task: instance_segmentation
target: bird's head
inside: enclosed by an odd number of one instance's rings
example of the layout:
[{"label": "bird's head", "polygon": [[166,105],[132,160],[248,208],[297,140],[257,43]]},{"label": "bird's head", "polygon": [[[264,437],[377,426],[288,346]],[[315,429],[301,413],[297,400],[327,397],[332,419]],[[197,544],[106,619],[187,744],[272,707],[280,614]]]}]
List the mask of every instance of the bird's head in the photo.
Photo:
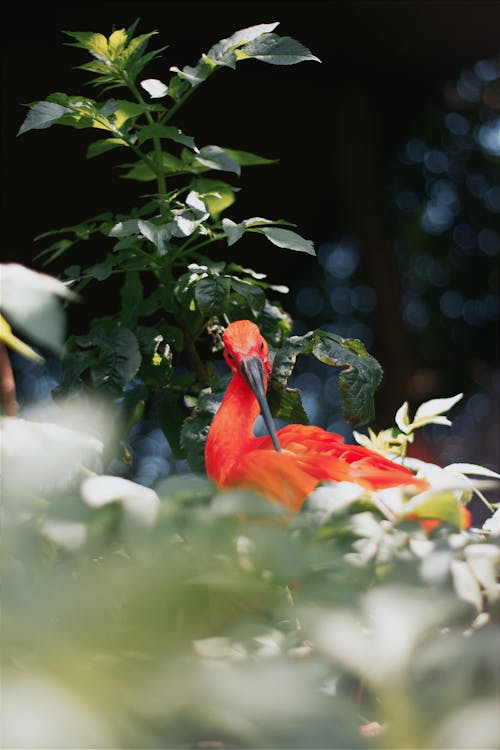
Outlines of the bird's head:
[{"label": "bird's head", "polygon": [[240,375],[246,382],[254,394],[259,404],[265,424],[276,450],[281,450],[273,421],[266,398],[267,383],[271,368],[268,356],[268,344],[261,334],[256,324],[248,320],[240,320],[232,323],[226,328],[222,337],[224,345],[224,357],[234,375]]}]

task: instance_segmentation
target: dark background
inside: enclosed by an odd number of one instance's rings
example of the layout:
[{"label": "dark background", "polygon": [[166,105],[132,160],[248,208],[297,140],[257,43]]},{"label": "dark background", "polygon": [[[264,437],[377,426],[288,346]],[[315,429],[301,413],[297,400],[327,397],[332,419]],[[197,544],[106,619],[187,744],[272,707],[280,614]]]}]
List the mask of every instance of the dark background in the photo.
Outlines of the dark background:
[{"label": "dark background", "polygon": [[[241,27],[279,20],[278,33],[298,39],[323,61],[321,65],[311,62],[282,68],[251,61],[213,77],[184,107],[176,123],[202,145],[213,143],[281,159],[279,165],[243,170],[239,199],[228,213],[235,221],[254,215],[292,220],[300,233],[318,246],[353,237],[359,252],[358,281],[375,289],[378,301],[367,322],[371,331],[370,349],[385,368],[384,384],[377,397],[378,422],[386,426],[405,397],[416,401],[463,391],[468,398],[486,397],[479,409],[464,411],[457,429],[470,435],[451,455],[455,458],[496,464],[497,419],[493,419],[500,389],[494,316],[469,334],[447,339],[445,320],[442,335],[406,325],[401,309],[404,282],[394,249],[399,230],[395,208],[395,188],[404,167],[400,158],[409,139],[425,135],[431,113],[453,109],[453,88],[462,71],[482,60],[499,56],[500,3],[467,2],[133,3],[2,3],[2,80],[3,259],[33,265],[34,237],[45,230],[67,225],[106,210],[129,210],[137,201],[137,185],[120,179],[109,165],[121,161],[110,154],[86,163],[85,149],[96,133],[57,127],[15,138],[26,111],[19,104],[42,99],[53,91],[94,96],[94,90],[84,86],[87,74],[74,68],[86,60],[83,51],[67,46],[61,29],[110,32],[113,27],[127,26],[140,16],[139,34],[155,29],[159,32],[155,46],[171,45],[143,75],[168,80],[170,65],[195,64],[201,52]],[[283,304],[298,317],[297,332],[338,322],[343,317],[325,305],[316,315],[302,316],[294,301],[305,283],[322,287],[325,269],[313,258],[246,240],[231,249],[240,261],[267,272],[273,282],[289,284],[293,295]],[[72,331],[84,330],[90,317],[105,313],[114,302],[108,285],[103,292],[96,283],[87,289],[85,304],[71,311],[70,324]],[[472,252],[460,261],[463,286],[476,273],[475,285],[491,285]],[[88,263],[103,257],[104,249],[89,242]],[[498,212],[488,224],[498,227]],[[226,258],[226,247],[215,251]]]}]

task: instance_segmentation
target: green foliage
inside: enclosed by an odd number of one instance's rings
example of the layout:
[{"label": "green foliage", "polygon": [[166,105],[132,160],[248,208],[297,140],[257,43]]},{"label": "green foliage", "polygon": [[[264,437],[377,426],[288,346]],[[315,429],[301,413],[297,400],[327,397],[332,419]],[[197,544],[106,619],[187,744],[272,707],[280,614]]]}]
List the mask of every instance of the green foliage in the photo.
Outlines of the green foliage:
[{"label": "green foliage", "polygon": [[297,356],[301,354],[313,355],[322,362],[341,369],[339,384],[344,418],[356,425],[371,421],[374,417],[373,395],[382,378],[382,371],[379,365],[367,352],[361,341],[344,339],[337,335],[318,330],[301,337],[291,337],[278,351],[274,361],[270,390],[270,400],[277,416],[284,418],[291,416],[297,417],[297,421],[304,422],[300,417],[299,393],[287,391],[286,384],[295,364]]},{"label": "green foliage", "polygon": [[[129,427],[141,419],[147,402],[152,400],[175,457],[187,456],[193,468],[202,473],[205,437],[227,381],[200,355],[208,343],[217,352],[225,322],[241,318],[256,320],[275,352],[271,396],[276,416],[306,422],[299,393],[286,388],[298,354],[306,354],[338,369],[345,418],[357,424],[372,418],[372,399],[382,371],[360,343],[319,331],[288,339],[291,323],[285,311],[267,295],[288,291],[267,283],[265,275],[232,261],[215,261],[200,251],[215,242],[234,245],[245,232],[259,234],[280,248],[314,254],[312,244],[279,222],[256,217],[238,222],[221,215],[234,204],[238,188],[210,173],[227,172],[239,176],[242,167],[270,162],[247,152],[210,145],[198,149],[193,138],[168,123],[186,98],[218,69],[233,68],[249,57],[279,65],[317,59],[297,41],[274,34],[276,22],[241,30],[216,44],[193,67],[173,68],[168,85],[148,78],[138,83],[155,102],[145,103],[137,83],[139,74],[162,50],[146,51],[155,32],[135,36],[135,26],[111,33],[68,32],[74,45],[89,52],[93,60],[83,65],[98,89],[126,88],[134,99],[97,101],[58,93],[32,105],[20,133],[57,124],[107,131],[88,149],[88,159],[125,147],[137,160],[124,165],[127,179],[156,182],[154,193],[127,215],[106,213],[46,235],[57,237],[41,254],[48,263],[97,238],[110,244],[99,261],[88,267],[80,258],[65,270],[65,283],[14,265],[1,268],[9,294],[2,296],[2,313],[38,344],[59,351],[64,339],[64,314],[56,297],[74,298],[67,285],[81,291],[118,273],[122,280],[116,314],[93,320],[89,332],[67,340],[62,396],[39,421],[4,416],[0,422],[3,478],[3,566],[2,739],[7,747],[251,747],[330,748],[494,747],[498,734],[495,616],[498,612],[499,509],[481,529],[462,530],[464,504],[485,485],[469,475],[497,479],[495,472],[468,463],[441,468],[405,457],[414,431],[425,423],[450,424],[444,415],[460,398],[434,400],[419,407],[412,422],[405,404],[396,415],[397,427],[356,437],[374,450],[403,462],[429,485],[424,493],[402,487],[376,492],[346,481],[318,486],[292,521],[282,508],[246,491],[219,492],[201,475],[173,476],[150,488],[105,472],[112,456],[123,449]],[[20,347],[7,322],[0,317],[2,340]]]},{"label": "green foliage", "polygon": [[[119,477],[95,474],[106,443],[105,427],[110,423],[101,405],[79,408],[63,403],[44,423],[4,417],[2,424],[4,484],[2,701],[4,744],[9,747],[190,747],[218,743],[241,747],[341,748],[494,747],[497,735],[497,636],[494,618],[499,598],[496,574],[500,556],[497,533],[486,529],[458,533],[452,525],[442,526],[427,537],[417,523],[382,517],[382,497],[347,482],[319,487],[291,523],[280,507],[244,491],[218,492],[201,476],[176,476],[160,481],[154,490]],[[363,726],[371,724],[375,737],[364,736]],[[205,412],[215,407],[207,394]]]},{"label": "green foliage", "polygon": [[[120,98],[97,99],[57,92],[30,107],[19,134],[60,124],[77,129],[90,128],[101,134],[87,149],[87,158],[107,157],[113,152],[125,155],[119,167],[122,178],[136,181],[141,195],[143,182],[152,183],[152,192],[127,214],[103,213],[72,226],[46,233],[38,239],[57,238],[38,255],[47,264],[71,254],[71,263],[64,272],[65,281],[81,293],[88,285],[122,275],[123,282],[114,313],[107,318],[94,320],[87,335],[69,338],[65,359],[63,391],[73,389],[98,390],[122,399],[137,379],[146,387],[146,402],[170,403],[177,417],[160,420],[176,453],[183,450],[193,466],[202,467],[200,439],[188,439],[194,420],[180,438],[181,415],[186,416],[181,397],[197,398],[201,389],[210,385],[218,400],[222,385],[205,361],[207,346],[216,351],[221,348],[220,329],[231,320],[247,318],[257,321],[282,363],[292,343],[280,351],[291,324],[286,313],[269,295],[287,293],[287,287],[267,284],[265,275],[234,262],[214,261],[205,253],[214,243],[233,245],[245,234],[254,234],[256,242],[268,241],[277,248],[315,255],[313,243],[291,230],[289,221],[255,217],[237,221],[224,214],[235,202],[239,187],[218,177],[223,172],[238,180],[244,167],[272,165],[276,160],[238,149],[202,143],[203,131],[196,138],[181,131],[172,121],[177,111],[197,88],[219,70],[235,67],[249,58],[283,66],[316,59],[300,42],[275,34],[277,22],[242,29],[211,47],[194,66],[172,67],[170,80],[141,79],[142,70],[164,50],[147,51],[155,32],[135,36],[135,27],[115,30],[109,37],[93,32],[66,32],[74,45],[90,54],[91,60],[80,67],[91,74],[91,84],[104,92],[120,88]],[[357,343],[337,340],[335,353],[333,338],[318,331],[301,352],[311,353],[328,363],[343,368],[340,384],[346,416],[357,424],[372,418],[372,394],[378,383],[378,366]],[[294,362],[284,375],[280,364],[273,385],[273,407],[276,415],[296,421],[307,421],[299,397],[284,388]],[[91,266],[85,265],[83,243],[99,241],[103,256]],[[194,376],[177,375],[187,366]],[[196,418],[206,409],[202,400]]]}]

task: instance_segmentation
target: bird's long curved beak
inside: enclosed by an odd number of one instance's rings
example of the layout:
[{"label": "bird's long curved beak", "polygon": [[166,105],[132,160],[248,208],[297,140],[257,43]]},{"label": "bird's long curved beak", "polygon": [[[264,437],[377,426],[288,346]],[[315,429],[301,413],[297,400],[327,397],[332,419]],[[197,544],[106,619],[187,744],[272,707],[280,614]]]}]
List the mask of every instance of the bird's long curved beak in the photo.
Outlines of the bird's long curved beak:
[{"label": "bird's long curved beak", "polygon": [[258,357],[252,357],[241,362],[240,371],[257,399],[267,429],[271,438],[274,447],[276,451],[281,452],[281,448],[272,417],[266,397],[265,381],[262,363]]}]

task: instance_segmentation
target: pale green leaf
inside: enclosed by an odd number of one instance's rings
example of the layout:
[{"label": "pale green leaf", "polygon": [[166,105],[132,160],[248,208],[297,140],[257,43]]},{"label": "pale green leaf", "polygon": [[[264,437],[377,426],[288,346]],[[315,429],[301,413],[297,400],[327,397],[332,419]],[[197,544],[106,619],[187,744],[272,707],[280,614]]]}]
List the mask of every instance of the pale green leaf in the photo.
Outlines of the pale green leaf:
[{"label": "pale green leaf", "polygon": [[251,57],[267,63],[278,65],[289,65],[310,60],[320,62],[319,58],[312,54],[309,49],[299,42],[290,37],[284,37],[274,34],[267,34],[258,37],[241,48],[236,54],[237,58]]},{"label": "pale green leaf", "polygon": [[215,145],[210,145],[202,148],[195,156],[195,161],[211,169],[222,171],[232,172],[239,175],[241,171],[240,166],[232,157],[228,155],[224,149]]},{"label": "pale green leaf", "polygon": [[53,102],[39,101],[31,107],[29,112],[22,124],[17,135],[20,135],[33,129],[45,129],[56,123],[64,115],[73,111],[69,108]]},{"label": "pale green leaf", "polygon": [[229,218],[224,218],[222,221],[222,228],[228,239],[227,240],[229,246],[234,244],[244,235],[245,229],[241,224],[237,224]]},{"label": "pale green leaf", "polygon": [[11,263],[0,265],[0,283],[1,289],[0,306],[9,322],[20,330],[32,341],[47,347],[60,354],[62,349],[65,332],[65,315],[57,297],[74,300],[79,299],[67,285],[52,276],[34,271],[18,264]]},{"label": "pale green leaf", "polygon": [[291,230],[274,227],[267,227],[260,230],[272,243],[281,248],[285,248],[300,252],[304,252],[311,255],[315,255],[315,252],[313,242],[302,237]]},{"label": "pale green leaf", "polygon": [[422,404],[417,410],[414,418],[414,422],[420,421],[428,417],[436,416],[448,411],[459,401],[464,397],[462,393],[452,397],[448,398],[432,399]]}]

